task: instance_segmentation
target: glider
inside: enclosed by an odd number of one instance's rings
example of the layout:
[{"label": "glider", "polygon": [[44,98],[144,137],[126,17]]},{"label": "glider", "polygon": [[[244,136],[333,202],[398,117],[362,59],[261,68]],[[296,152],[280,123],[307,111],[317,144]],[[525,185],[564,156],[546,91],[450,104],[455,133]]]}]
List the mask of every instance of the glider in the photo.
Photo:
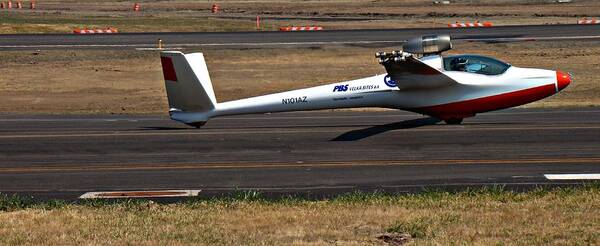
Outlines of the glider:
[{"label": "glider", "polygon": [[448,124],[460,124],[464,118],[472,117],[479,113],[508,108],[533,102],[555,94],[566,87],[571,83],[571,75],[560,71],[529,68],[520,68],[490,57],[475,55],[460,55],[442,56],[443,52],[453,48],[449,35],[431,35],[412,39],[403,44],[402,50],[390,52],[377,52],[375,56],[388,73],[349,81],[224,102],[218,102],[215,96],[207,67],[202,53],[183,54],[177,51],[161,51],[161,60],[170,110],[171,119],[196,127],[202,126],[211,118],[220,116],[261,113],[363,107],[376,107],[406,110],[431,116],[443,120]]}]

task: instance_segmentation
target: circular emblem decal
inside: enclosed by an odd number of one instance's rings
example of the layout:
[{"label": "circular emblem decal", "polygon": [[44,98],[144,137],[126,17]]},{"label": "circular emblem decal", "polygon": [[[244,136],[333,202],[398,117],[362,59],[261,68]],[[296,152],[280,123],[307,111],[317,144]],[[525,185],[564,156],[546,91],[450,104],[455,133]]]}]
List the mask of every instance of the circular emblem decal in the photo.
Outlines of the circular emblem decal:
[{"label": "circular emblem decal", "polygon": [[391,75],[386,75],[384,78],[384,82],[387,86],[392,87],[397,87],[397,85],[396,81],[392,80],[390,76]]}]

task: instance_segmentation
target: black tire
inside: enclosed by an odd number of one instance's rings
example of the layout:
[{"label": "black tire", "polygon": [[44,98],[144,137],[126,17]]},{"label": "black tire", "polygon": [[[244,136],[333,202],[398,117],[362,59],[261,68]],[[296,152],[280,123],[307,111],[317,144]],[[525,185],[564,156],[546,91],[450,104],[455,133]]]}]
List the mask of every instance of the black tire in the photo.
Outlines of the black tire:
[{"label": "black tire", "polygon": [[198,129],[202,127],[202,126],[206,124],[206,122],[194,122],[192,123],[185,123],[188,125],[194,127]]},{"label": "black tire", "polygon": [[462,123],[463,119],[464,118],[452,118],[454,119],[450,119],[444,120],[446,124],[453,125],[457,125]]}]

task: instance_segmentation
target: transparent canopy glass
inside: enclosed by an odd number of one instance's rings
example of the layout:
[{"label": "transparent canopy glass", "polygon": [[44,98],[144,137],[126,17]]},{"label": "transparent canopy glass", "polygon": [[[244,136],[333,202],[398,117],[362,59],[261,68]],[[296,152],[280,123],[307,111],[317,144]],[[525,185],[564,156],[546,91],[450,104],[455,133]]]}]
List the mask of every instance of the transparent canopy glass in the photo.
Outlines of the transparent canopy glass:
[{"label": "transparent canopy glass", "polygon": [[490,57],[481,56],[477,55],[458,55],[454,56],[443,57],[444,67],[445,71],[458,71],[481,74],[486,75],[498,75],[504,73],[511,65],[507,63],[501,61]]}]

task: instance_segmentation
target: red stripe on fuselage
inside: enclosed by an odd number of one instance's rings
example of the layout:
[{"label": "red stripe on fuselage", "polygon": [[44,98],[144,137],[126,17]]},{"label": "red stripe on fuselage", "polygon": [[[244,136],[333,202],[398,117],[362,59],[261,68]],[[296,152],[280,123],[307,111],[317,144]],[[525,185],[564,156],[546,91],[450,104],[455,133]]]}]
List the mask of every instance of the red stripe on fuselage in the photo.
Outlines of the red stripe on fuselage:
[{"label": "red stripe on fuselage", "polygon": [[408,110],[436,117],[441,119],[464,118],[473,116],[478,113],[502,109],[513,107],[536,101],[557,93],[554,84],[550,84],[542,86],[491,96],[468,100],[439,105],[417,108],[408,109]]},{"label": "red stripe on fuselage", "polygon": [[175,71],[171,57],[161,57],[161,62],[163,71],[164,79],[167,80],[176,82],[177,80],[176,72]]}]

